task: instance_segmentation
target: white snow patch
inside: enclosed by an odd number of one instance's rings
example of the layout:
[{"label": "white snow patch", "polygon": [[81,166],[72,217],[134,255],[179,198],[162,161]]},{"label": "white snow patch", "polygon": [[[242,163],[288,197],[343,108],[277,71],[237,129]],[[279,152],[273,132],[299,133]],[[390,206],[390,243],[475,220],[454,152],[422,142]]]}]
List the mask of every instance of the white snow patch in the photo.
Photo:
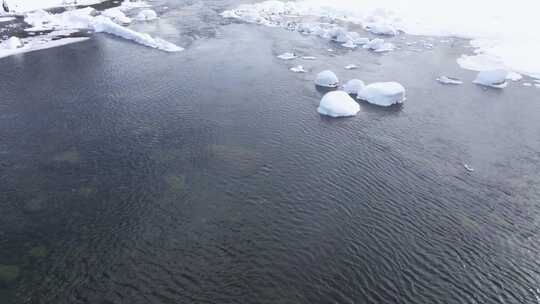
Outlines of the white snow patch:
[{"label": "white snow patch", "polygon": [[483,71],[479,72],[476,79],[472,82],[479,85],[486,86],[496,88],[504,88],[507,86],[507,82],[508,72],[504,70],[493,70]]},{"label": "white snow patch", "polygon": [[126,0],[122,2],[122,3],[119,7],[120,10],[124,11],[128,11],[133,9],[142,8],[146,8],[150,7],[150,5],[144,1],[132,1]]},{"label": "white snow patch", "polygon": [[362,90],[358,92],[358,99],[364,100],[372,104],[383,106],[387,107],[395,104],[399,104],[403,103],[406,98],[406,91],[404,87],[399,83],[395,82],[382,82],[378,83],[373,83],[368,85]]},{"label": "white snow patch", "polygon": [[290,68],[291,71],[297,73],[304,73],[306,72],[302,65],[300,65]]},{"label": "white snow patch", "polygon": [[402,31],[415,35],[465,38],[472,39],[471,44],[476,50],[474,55],[461,58],[458,62],[465,68],[476,66],[474,70],[503,69],[526,75],[540,77],[540,19],[538,15],[540,8],[540,0],[495,1],[491,0],[459,0],[445,1],[423,0],[314,0],[280,1],[273,0],[252,4],[244,4],[222,16],[228,17],[268,26],[278,26],[328,38],[328,31],[336,26],[348,22],[359,25],[378,33],[390,33]]},{"label": "white snow patch", "polygon": [[346,84],[343,85],[343,90],[349,94],[357,95],[359,91],[363,90],[365,86],[365,84],[362,80],[356,79],[351,79],[353,80],[349,80]]},{"label": "white snow patch", "polygon": [[515,82],[519,81],[524,77],[520,74],[515,72],[508,72],[507,79],[510,80],[514,81]]},{"label": "white snow patch", "polygon": [[281,54],[276,57],[283,60],[291,60],[297,58],[297,57],[294,53],[288,52]]},{"label": "white snow patch", "polygon": [[4,0],[8,7],[11,12],[22,13],[36,10],[40,9],[44,9],[56,7],[66,7],[78,5],[91,5],[106,1],[104,0]]},{"label": "white snow patch", "polygon": [[315,83],[317,86],[334,88],[338,86],[339,82],[339,80],[335,73],[331,72],[333,71],[326,70],[319,73],[316,78]]},{"label": "white snow patch", "polygon": [[159,38],[154,38],[147,34],[138,32],[122,26],[114,22],[109,18],[103,15],[95,16],[96,12],[91,8],[85,8],[76,10],[69,10],[60,14],[51,14],[42,10],[26,14],[25,22],[32,26],[31,30],[70,30],[74,31],[81,30],[92,30],[95,32],[101,32],[110,34],[130,40],[146,46],[169,52],[176,52],[184,49],[174,44]]},{"label": "white snow patch", "polygon": [[319,106],[317,110],[321,115],[325,115],[333,117],[347,117],[354,116],[360,111],[360,107],[358,103],[353,99],[344,91],[333,91],[325,94],[321,100]]},{"label": "white snow patch", "polygon": [[140,21],[149,21],[157,19],[157,13],[153,10],[149,9],[146,9],[142,10],[137,14],[136,19]]},{"label": "white snow patch", "polygon": [[21,39],[24,44],[22,47],[11,49],[4,45],[5,42],[0,44],[0,58],[2,58],[14,55],[45,49],[69,44],[84,41],[88,39],[84,37],[68,38],[53,40],[56,36],[56,32],[54,32],[38,37],[30,37]]},{"label": "white snow patch", "polygon": [[374,52],[385,52],[392,51],[395,47],[392,43],[388,43],[383,40],[384,39],[377,38],[370,41],[364,45],[364,48],[371,50]]},{"label": "white snow patch", "polygon": [[463,81],[460,80],[456,78],[445,76],[440,76],[440,77],[436,79],[439,83],[443,84],[458,85],[463,84]]},{"label": "white snow patch", "polygon": [[358,66],[354,64],[350,64],[344,67],[347,71],[348,70],[357,69],[358,67]]},{"label": "white snow patch", "polygon": [[112,8],[104,10],[101,14],[104,16],[109,18],[115,22],[121,24],[128,24],[132,22],[131,18],[127,17],[123,11],[122,11],[117,7],[113,8]]},{"label": "white snow patch", "polygon": [[317,58],[313,56],[303,56],[302,59],[307,60],[316,60]]},{"label": "white snow patch", "polygon": [[0,22],[7,22],[17,19],[14,17],[0,17]]},{"label": "white snow patch", "polygon": [[21,48],[24,46],[23,42],[17,37],[13,36],[1,43],[1,45],[4,49],[13,50],[20,48]]}]

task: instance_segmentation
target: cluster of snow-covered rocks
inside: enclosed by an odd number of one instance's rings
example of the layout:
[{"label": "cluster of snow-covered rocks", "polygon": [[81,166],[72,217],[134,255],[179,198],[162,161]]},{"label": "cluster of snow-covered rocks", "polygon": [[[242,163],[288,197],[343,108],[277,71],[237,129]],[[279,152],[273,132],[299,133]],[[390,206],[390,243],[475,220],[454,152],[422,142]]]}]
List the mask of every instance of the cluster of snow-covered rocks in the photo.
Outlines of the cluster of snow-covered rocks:
[{"label": "cluster of snow-covered rocks", "polygon": [[[87,37],[69,37],[69,35],[82,31],[86,31],[98,33],[106,33],[130,40],[146,46],[169,52],[175,52],[183,50],[181,47],[157,37],[153,37],[148,34],[135,31],[125,26],[133,21],[126,13],[131,13],[135,10],[139,10],[135,20],[140,21],[149,21],[157,18],[157,13],[150,9],[150,5],[142,1],[124,1],[120,6],[107,9],[101,12],[89,7],[78,9],[69,9],[60,13],[53,13],[40,9],[33,10],[24,12],[24,22],[30,26],[24,30],[30,33],[49,32],[44,35],[36,35],[24,38],[11,37],[0,43],[0,58],[16,54],[82,41],[88,39]],[[36,2],[34,6],[26,3],[27,7],[40,7],[39,3],[43,6],[50,7],[55,3],[59,6],[66,6],[68,2],[59,0],[55,2],[51,0],[48,3]],[[84,1],[78,0],[75,4],[88,3],[95,3],[101,1]],[[70,6],[75,2],[69,2]]]},{"label": "cluster of snow-covered rocks", "polygon": [[[321,100],[318,108],[318,112],[323,115],[334,117],[346,117],[355,116],[360,110],[360,105],[350,96],[356,96],[356,98],[374,105],[386,107],[403,103],[406,98],[406,90],[402,85],[396,82],[379,82],[366,85],[360,79],[352,79],[345,83],[340,89],[326,93]],[[335,73],[328,70],[320,72],[316,77],[315,82],[317,86],[329,88],[339,88],[339,79]]]}]

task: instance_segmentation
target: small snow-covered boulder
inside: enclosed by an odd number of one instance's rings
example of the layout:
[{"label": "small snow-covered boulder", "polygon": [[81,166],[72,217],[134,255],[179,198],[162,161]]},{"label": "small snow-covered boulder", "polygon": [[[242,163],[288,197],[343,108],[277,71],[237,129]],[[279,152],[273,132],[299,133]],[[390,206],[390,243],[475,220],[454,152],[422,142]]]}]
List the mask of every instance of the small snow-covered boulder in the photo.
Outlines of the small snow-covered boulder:
[{"label": "small snow-covered boulder", "polygon": [[491,70],[483,71],[479,72],[476,79],[472,82],[479,85],[486,86],[496,88],[504,88],[507,86],[507,82],[508,72],[504,70],[499,69],[495,70]]},{"label": "small snow-covered boulder", "polygon": [[371,40],[367,43],[364,46],[364,48],[368,49],[374,52],[384,52],[391,51],[394,49],[394,45],[392,43],[388,43],[384,41],[384,39],[377,38],[372,40]]},{"label": "small snow-covered boulder", "polygon": [[154,10],[148,9],[143,9],[136,15],[136,19],[139,21],[149,21],[157,19],[157,14]]},{"label": "small snow-covered boulder", "polygon": [[4,42],[2,44],[3,47],[7,49],[15,49],[23,47],[24,45],[20,39],[18,37],[12,36]]},{"label": "small snow-covered boulder", "polygon": [[406,98],[406,91],[404,87],[399,83],[395,82],[382,82],[370,84],[364,87],[364,89],[358,92],[358,99],[364,100],[372,104],[383,106],[387,107],[396,104],[401,104]]},{"label": "small snow-covered boulder", "polygon": [[349,94],[352,94],[357,95],[359,91],[363,90],[365,86],[364,82],[362,80],[356,79],[351,79],[353,80],[349,80],[346,84],[343,85],[343,90]]},{"label": "small snow-covered boulder", "polygon": [[315,83],[317,86],[334,88],[338,86],[339,82],[339,80],[335,73],[331,71],[327,70],[324,71],[319,73],[316,78]]},{"label": "small snow-covered boulder", "polygon": [[360,111],[360,107],[358,103],[353,99],[344,91],[332,91],[324,95],[320,102],[318,109],[318,113],[329,116],[334,117],[345,117],[354,116]]}]

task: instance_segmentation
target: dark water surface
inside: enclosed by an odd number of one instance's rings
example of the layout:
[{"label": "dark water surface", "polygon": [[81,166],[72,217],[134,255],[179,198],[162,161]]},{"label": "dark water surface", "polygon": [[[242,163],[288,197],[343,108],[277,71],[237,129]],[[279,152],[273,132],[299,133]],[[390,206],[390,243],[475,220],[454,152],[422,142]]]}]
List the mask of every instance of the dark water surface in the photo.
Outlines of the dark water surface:
[{"label": "dark water surface", "polygon": [[[364,51],[328,53],[329,43],[283,30],[223,22],[216,13],[235,2],[194,2],[171,7],[157,23],[133,26],[187,47],[184,52],[168,54],[105,35],[97,35],[86,42],[0,59],[0,303],[501,303],[540,303],[540,107],[539,90],[512,83],[505,91],[485,90],[471,84],[474,73],[459,69],[454,60],[463,50],[460,44],[437,43],[435,50],[418,52],[403,49],[381,57]],[[399,109],[381,109],[364,104],[357,118],[328,119],[315,112],[321,95],[312,85],[313,74],[328,67],[345,80],[356,76],[368,82],[398,80],[408,89],[408,101]],[[274,56],[293,49],[300,54],[318,56],[316,61],[282,62]],[[463,86],[441,86],[433,80],[441,74],[462,77]],[[302,63],[309,73],[293,74],[287,68]],[[356,62],[361,69],[348,71],[342,66]],[[465,162],[477,169],[473,174],[462,168]]]}]

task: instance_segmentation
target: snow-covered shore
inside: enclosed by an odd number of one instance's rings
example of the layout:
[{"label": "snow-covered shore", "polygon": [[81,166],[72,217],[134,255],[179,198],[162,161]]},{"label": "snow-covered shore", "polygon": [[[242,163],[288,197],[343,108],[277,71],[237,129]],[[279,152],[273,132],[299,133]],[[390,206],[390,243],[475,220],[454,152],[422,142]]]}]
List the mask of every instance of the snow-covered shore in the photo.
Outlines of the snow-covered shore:
[{"label": "snow-covered shore", "polygon": [[62,7],[79,5],[80,6],[97,4],[106,1],[104,0],[3,0],[11,12],[19,13],[23,13],[35,10],[41,9],[45,9],[57,7]]},{"label": "snow-covered shore", "polygon": [[[443,1],[421,0],[404,1],[400,0],[337,0],[333,1],[317,0],[284,1],[271,0],[258,3],[242,5],[234,9],[223,12],[222,17],[240,19],[248,22],[271,26],[278,26],[296,30],[303,33],[312,33],[341,42],[342,32],[349,36],[350,41],[359,42],[357,33],[348,33],[346,28],[338,28],[337,24],[344,22],[362,25],[366,30],[375,34],[394,35],[402,31],[412,35],[446,36],[471,39],[471,44],[475,49],[473,54],[464,54],[457,62],[464,68],[478,71],[497,69],[502,69],[540,78],[540,19],[536,17],[540,8],[540,2],[536,0],[494,1],[485,0],[471,1],[465,0]],[[320,18],[320,21],[313,22],[313,17]]]}]

